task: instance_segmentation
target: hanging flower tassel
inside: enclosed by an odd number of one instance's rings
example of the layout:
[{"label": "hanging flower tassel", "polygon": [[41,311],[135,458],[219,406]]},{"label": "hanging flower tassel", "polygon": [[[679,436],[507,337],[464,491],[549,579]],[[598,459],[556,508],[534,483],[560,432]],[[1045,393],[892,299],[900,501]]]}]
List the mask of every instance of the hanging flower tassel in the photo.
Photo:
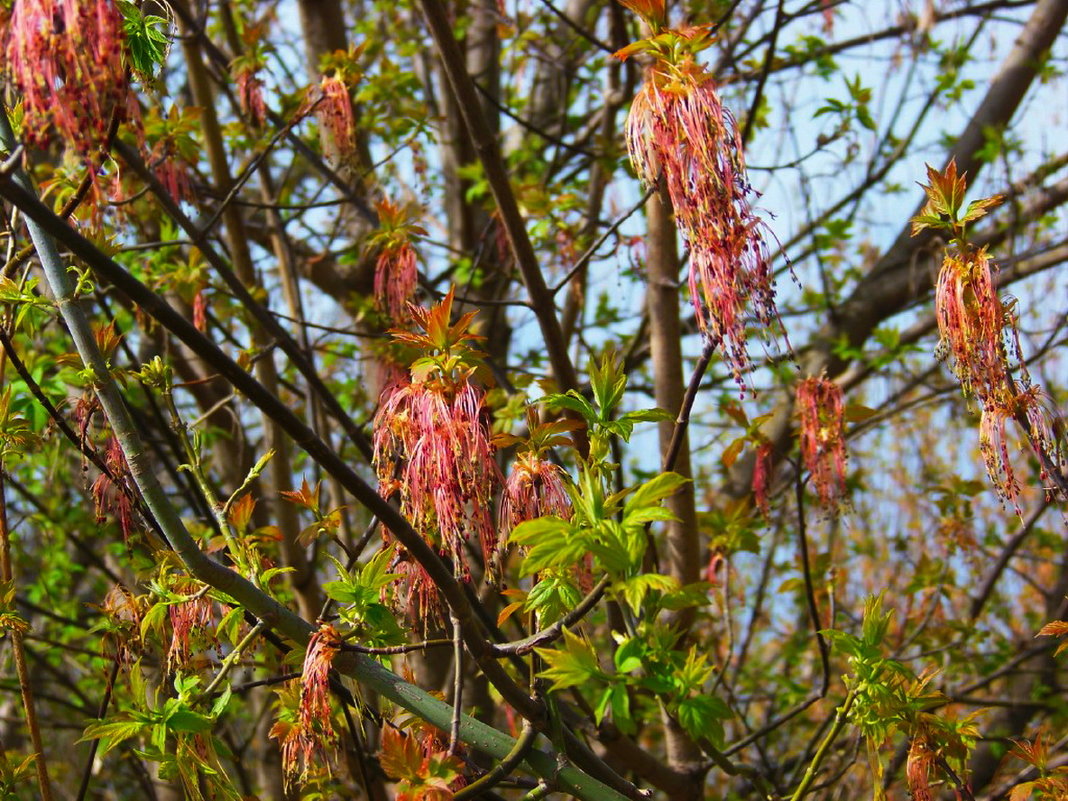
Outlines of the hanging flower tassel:
[{"label": "hanging flower tassel", "polygon": [[118,8],[109,0],[18,0],[14,5],[6,45],[6,57],[14,83],[24,103],[23,137],[32,146],[46,146],[55,134],[82,155],[94,160],[106,141],[113,115],[125,113],[129,91],[127,72],[123,63],[123,22]]},{"label": "hanging flower tassel", "polygon": [[426,235],[426,230],[410,220],[408,212],[399,205],[384,199],[376,204],[380,224],[370,239],[370,245],[378,249],[374,277],[374,294],[376,306],[397,324],[404,324],[409,318],[408,307],[414,300],[418,280],[417,253],[413,243],[416,237]]},{"label": "hanging flower tassel", "polygon": [[[485,563],[490,565],[498,537],[490,509],[502,477],[493,455],[484,391],[476,384],[480,353],[469,343],[480,338],[468,331],[474,312],[451,323],[453,296],[451,289],[441,303],[429,309],[408,306],[413,323],[423,331],[391,330],[394,339],[421,352],[406,375],[386,388],[374,419],[373,462],[383,497],[399,496],[401,512],[426,542],[451,560],[457,577],[471,577],[465,542],[472,535],[480,542]],[[433,587],[408,586],[407,596],[420,602],[418,609],[408,608],[413,617],[421,620],[439,611]],[[430,581],[425,572],[413,564],[404,573],[414,581]],[[398,566],[411,558],[398,548]]]},{"label": "hanging flower tassel", "polygon": [[952,160],[941,173],[928,165],[927,203],[912,221],[912,235],[930,229],[948,234],[953,246],[945,254],[936,285],[936,314],[940,337],[939,347],[948,356],[950,368],[960,382],[964,397],[981,405],[980,448],[989,477],[1002,501],[1009,504],[1022,516],[1019,498],[1021,487],[1011,461],[1007,423],[1015,419],[1025,432],[1039,461],[1041,481],[1063,488],[1061,448],[1052,426],[1053,415],[1045,395],[1032,381],[1022,356],[1012,298],[1004,301],[997,295],[997,271],[984,248],[974,248],[967,243],[967,225],[983,217],[988,209],[1001,202],[1001,196],[978,199],[963,207],[967,184]]},{"label": "hanging flower tassel", "polygon": [[331,721],[332,711],[329,698],[329,674],[333,660],[340,650],[342,639],[339,633],[332,625],[324,623],[310,638],[302,670],[297,718],[295,723],[276,722],[270,735],[281,740],[282,765],[287,788],[296,777],[305,777],[311,769],[327,763],[339,740]]},{"label": "hanging flower tassel", "polygon": [[844,494],[847,457],[845,445],[844,410],[841,387],[824,376],[806,378],[797,385],[796,402],[800,417],[801,454],[804,467],[808,469],[821,507],[833,515],[839,511]]},{"label": "hanging flower tassel", "polygon": [[747,180],[741,139],[735,119],[721,103],[713,79],[694,56],[711,43],[707,27],[663,28],[666,17],[662,2],[621,0],[645,18],[655,34],[615,53],[621,60],[640,53],[653,58],[644,84],[634,99],[626,122],[626,140],[632,165],[643,184],[652,188],[662,179],[672,203],[678,228],[690,250],[689,287],[699,329],[721,347],[739,385],[745,389],[744,374],[749,365],[745,317],[751,311],[764,331],[771,330],[777,317],[771,273],[763,232],[764,225],[750,206],[751,187]]}]

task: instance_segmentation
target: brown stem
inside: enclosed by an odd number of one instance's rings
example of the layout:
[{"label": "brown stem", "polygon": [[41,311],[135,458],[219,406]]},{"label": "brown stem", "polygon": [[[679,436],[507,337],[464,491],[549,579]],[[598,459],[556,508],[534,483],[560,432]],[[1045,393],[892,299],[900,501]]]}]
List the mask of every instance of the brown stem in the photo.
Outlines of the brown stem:
[{"label": "brown stem", "polygon": [[[41,797],[45,801],[52,801],[52,793],[36,711],[33,693],[23,640],[23,632],[13,628],[10,632],[12,648],[26,723],[34,753],[34,759],[38,785]],[[0,578],[5,584],[13,581],[13,572],[11,562],[9,530],[7,523],[4,473],[0,469]],[[0,360],[0,377],[2,377],[2,360]]]},{"label": "brown stem", "polygon": [[[421,0],[420,4],[441,58],[447,78],[484,171],[539,325],[553,372],[561,390],[579,389],[577,374],[567,351],[551,293],[546,284],[508,177],[496,137],[481,112],[481,103],[467,70],[444,6],[439,0]],[[587,446],[583,432],[576,432],[576,444],[584,457]]]},{"label": "brown stem", "polygon": [[[680,422],[665,420],[657,424],[663,469],[672,470],[687,478],[692,478],[688,438],[685,433],[690,406],[684,406],[686,400],[682,364],[679,281],[680,263],[677,246],[677,234],[667,193],[662,190],[649,198],[646,207],[648,233],[646,241],[648,281],[647,294],[651,355],[654,378],[654,395],[657,406],[675,415]],[[666,524],[666,572],[685,586],[700,579],[700,549],[693,482],[689,482],[665,502],[675,518]],[[664,720],[668,763],[675,769],[689,771],[701,762],[701,749],[671,715],[662,714]],[[677,614],[673,622],[686,633],[694,620],[694,609],[687,609]],[[693,782],[686,795],[695,798],[700,791],[700,782]]]}]

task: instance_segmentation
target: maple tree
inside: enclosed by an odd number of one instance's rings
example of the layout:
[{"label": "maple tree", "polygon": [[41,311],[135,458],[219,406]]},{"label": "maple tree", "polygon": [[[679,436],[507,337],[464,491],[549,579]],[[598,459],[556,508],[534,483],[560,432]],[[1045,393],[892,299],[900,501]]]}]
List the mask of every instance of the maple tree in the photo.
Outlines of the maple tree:
[{"label": "maple tree", "polygon": [[1034,122],[1062,125],[1065,0],[965,0],[895,8],[820,0],[473,2],[136,3],[125,0],[0,0],[0,660],[0,794],[4,799],[494,799],[1062,799],[1068,791],[1068,717],[1060,700],[1068,626],[1068,448],[1063,425],[1067,156]]}]

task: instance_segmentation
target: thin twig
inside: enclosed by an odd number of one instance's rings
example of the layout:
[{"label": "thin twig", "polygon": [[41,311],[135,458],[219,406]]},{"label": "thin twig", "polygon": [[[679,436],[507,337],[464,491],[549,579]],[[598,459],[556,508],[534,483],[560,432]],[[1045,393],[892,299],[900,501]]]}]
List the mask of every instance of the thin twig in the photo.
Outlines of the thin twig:
[{"label": "thin twig", "polygon": [[521,733],[512,751],[502,760],[493,766],[491,770],[470,784],[456,792],[453,796],[453,801],[465,801],[479,797],[501,782],[522,762],[526,755],[533,746],[537,736],[537,732],[529,722],[525,722]]},{"label": "thin twig", "polygon": [[772,67],[778,36],[785,20],[784,7],[784,0],[779,0],[768,47],[764,63],[741,135],[741,141],[747,145],[755,129],[755,121],[764,93],[765,86]]},{"label": "thin twig", "polygon": [[799,545],[802,564],[806,599],[809,614],[819,648],[822,670],[822,685],[819,697],[826,697],[830,684],[829,646],[822,632],[822,626],[816,601],[811,572],[804,507],[804,488],[801,471],[799,469],[795,486],[798,511]]},{"label": "thin twig", "polygon": [[666,472],[672,470],[680,452],[688,425],[692,408],[699,390],[701,381],[708,366],[715,349],[715,342],[711,339],[706,339],[701,353],[697,361],[676,420],[674,429],[662,463],[662,471]]},{"label": "thin twig", "polygon": [[492,652],[497,656],[524,655],[536,648],[552,643],[560,637],[565,627],[572,627],[596,606],[610,582],[610,577],[604,576],[579,603],[559,620],[534,634],[522,639],[508,643],[492,645]]},{"label": "thin twig", "polygon": [[[122,662],[122,650],[118,648],[105,684],[105,688],[98,711],[97,720],[103,720],[106,715],[111,699],[115,682]],[[84,801],[91,781],[93,768],[100,742],[99,738],[93,738],[90,742],[90,747],[86,759],[79,788],[75,801]]]},{"label": "thin twig", "polygon": [[802,801],[812,785],[820,766],[827,755],[834,741],[845,725],[849,711],[856,696],[855,691],[851,690],[843,703],[836,711],[833,724],[806,769],[802,779],[790,801]]}]

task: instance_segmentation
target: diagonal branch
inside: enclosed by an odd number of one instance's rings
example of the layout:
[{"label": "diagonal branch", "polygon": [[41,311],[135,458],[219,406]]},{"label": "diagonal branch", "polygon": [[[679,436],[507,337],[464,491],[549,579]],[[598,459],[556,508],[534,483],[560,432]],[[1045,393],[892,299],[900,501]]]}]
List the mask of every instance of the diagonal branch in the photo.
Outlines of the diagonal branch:
[{"label": "diagonal branch", "polygon": [[467,71],[444,5],[438,0],[421,0],[420,4],[441,57],[446,75],[483,168],[543,336],[548,357],[561,391],[579,389],[576,370],[568,354],[551,292],[547,286],[508,177],[497,139],[481,112],[481,104],[473,82]]}]

